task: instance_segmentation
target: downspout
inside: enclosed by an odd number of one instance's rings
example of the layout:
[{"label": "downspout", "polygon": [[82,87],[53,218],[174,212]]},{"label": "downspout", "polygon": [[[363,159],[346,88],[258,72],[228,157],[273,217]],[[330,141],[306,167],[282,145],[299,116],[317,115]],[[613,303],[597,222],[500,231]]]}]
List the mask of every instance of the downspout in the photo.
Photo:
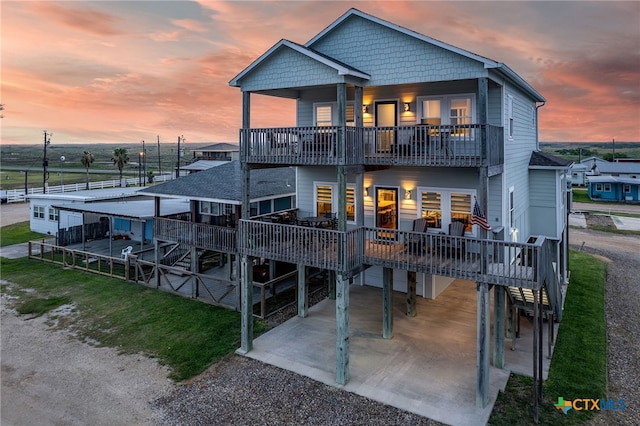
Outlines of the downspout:
[{"label": "downspout", "polygon": [[539,108],[545,106],[546,102],[547,101],[543,101],[543,102],[535,107],[536,111],[536,127],[535,125],[536,131],[536,151],[540,151],[539,142]]}]

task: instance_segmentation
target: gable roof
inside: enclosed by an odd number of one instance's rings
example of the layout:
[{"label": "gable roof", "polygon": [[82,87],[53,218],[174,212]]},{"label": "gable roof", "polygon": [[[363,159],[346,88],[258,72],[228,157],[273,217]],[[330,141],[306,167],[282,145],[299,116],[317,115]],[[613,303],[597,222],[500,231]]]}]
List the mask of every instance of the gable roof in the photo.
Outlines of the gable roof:
[{"label": "gable roof", "polygon": [[193,149],[193,151],[202,152],[239,152],[239,145],[236,143],[219,142],[221,143],[216,143],[202,147]]},{"label": "gable roof", "polygon": [[278,50],[283,47],[287,47],[335,69],[339,75],[349,75],[367,80],[372,77],[368,74],[313,50],[313,45],[325,37],[350,18],[359,17],[430,44],[478,62],[482,63],[485,69],[491,69],[519,87],[537,102],[546,102],[545,98],[516,73],[503,63],[484,57],[424,35],[387,21],[365,13],[355,8],[352,8],[307,42],[304,46],[284,39],[279,42],[262,55],[229,82],[230,86],[240,87],[240,80]]},{"label": "gable roof", "polygon": [[[242,204],[242,188],[243,176],[240,161],[232,161],[225,164],[181,177],[177,179],[143,189],[138,193],[162,197],[185,198],[197,200],[220,202],[231,204]],[[281,168],[255,169],[250,171],[250,192],[252,201],[295,194],[295,169],[290,167]]]},{"label": "gable roof", "polygon": [[307,47],[301,45],[297,43],[284,39],[282,39],[263,54],[229,82],[230,86],[239,87],[240,85],[239,81],[247,74],[257,67],[270,56],[279,50],[284,48],[288,48],[293,50],[316,61],[336,70],[339,75],[347,75],[367,80],[371,77],[369,74],[365,73]]},{"label": "gable roof", "polygon": [[539,151],[534,151],[531,155],[529,165],[529,169],[544,168],[556,168],[565,169],[569,167],[573,162],[564,159],[550,154]]}]

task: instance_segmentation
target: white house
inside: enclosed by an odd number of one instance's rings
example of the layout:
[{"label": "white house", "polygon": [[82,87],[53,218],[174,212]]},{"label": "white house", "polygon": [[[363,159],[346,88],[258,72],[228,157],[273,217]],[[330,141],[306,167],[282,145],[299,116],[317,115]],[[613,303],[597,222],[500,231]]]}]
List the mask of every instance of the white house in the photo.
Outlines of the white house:
[{"label": "white house", "polygon": [[29,195],[30,205],[30,227],[31,231],[51,235],[57,235],[59,228],[66,228],[74,226],[82,225],[82,214],[69,212],[64,214],[60,218],[60,211],[53,205],[60,204],[85,204],[109,200],[140,199],[141,197],[137,192],[139,188],[113,188],[60,193],[55,193],[35,194]]}]

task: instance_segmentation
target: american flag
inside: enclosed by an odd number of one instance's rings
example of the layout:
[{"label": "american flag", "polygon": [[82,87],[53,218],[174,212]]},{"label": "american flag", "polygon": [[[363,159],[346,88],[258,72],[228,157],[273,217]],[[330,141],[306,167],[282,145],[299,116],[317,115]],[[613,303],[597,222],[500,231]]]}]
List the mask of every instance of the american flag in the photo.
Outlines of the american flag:
[{"label": "american flag", "polygon": [[476,198],[473,211],[472,218],[472,224],[480,226],[484,231],[490,231],[491,227],[488,222],[482,209]]}]

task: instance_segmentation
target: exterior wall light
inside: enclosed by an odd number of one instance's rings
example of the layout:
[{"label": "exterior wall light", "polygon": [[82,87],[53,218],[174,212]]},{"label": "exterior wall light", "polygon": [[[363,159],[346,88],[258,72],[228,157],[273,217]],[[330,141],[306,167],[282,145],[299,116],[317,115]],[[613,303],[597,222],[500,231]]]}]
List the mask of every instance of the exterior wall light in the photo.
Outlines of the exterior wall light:
[{"label": "exterior wall light", "polygon": [[412,191],[410,190],[405,190],[404,199],[407,200],[411,200],[412,198]]},{"label": "exterior wall light", "polygon": [[368,105],[364,105],[363,104],[362,109],[363,114],[368,114],[368,112],[369,114]]},{"label": "exterior wall light", "polygon": [[410,110],[410,103],[406,102],[404,104],[404,110],[405,112],[409,112]]}]

